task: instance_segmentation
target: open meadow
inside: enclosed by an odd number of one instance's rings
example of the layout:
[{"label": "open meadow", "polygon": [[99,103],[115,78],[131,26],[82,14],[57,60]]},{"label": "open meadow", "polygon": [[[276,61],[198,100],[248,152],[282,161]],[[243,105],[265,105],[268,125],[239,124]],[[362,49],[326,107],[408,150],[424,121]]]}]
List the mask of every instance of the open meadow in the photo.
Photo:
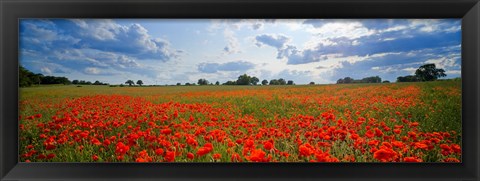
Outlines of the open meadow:
[{"label": "open meadow", "polygon": [[19,125],[20,161],[25,162],[456,162],[461,161],[461,81],[436,81],[432,82],[357,84],[273,86],[185,86],[127,87],[57,85],[20,88],[19,113]]}]

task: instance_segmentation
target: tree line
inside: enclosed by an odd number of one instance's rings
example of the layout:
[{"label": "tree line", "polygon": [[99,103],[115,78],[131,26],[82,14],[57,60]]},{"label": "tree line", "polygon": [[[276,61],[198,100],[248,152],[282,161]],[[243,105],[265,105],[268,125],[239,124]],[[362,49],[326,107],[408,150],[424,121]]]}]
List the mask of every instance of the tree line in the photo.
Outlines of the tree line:
[{"label": "tree line", "polygon": [[[290,80],[286,81],[286,80],[282,78],[278,79],[273,79],[269,81],[265,79],[260,82],[260,78],[258,78],[254,76],[250,76],[246,74],[245,74],[238,76],[237,80],[230,80],[223,83],[221,85],[259,85],[259,82],[263,85],[295,85],[294,81]],[[185,83],[185,85],[213,85],[220,85],[219,81],[216,81],[215,84],[214,84],[210,82],[206,79],[202,78],[197,81],[197,83]],[[177,83],[176,85],[181,85],[181,83]],[[309,83],[314,85],[314,82]]]},{"label": "tree line", "polygon": [[74,80],[73,79],[72,84],[79,85],[109,85],[108,83],[104,83],[99,81],[98,80],[92,83],[93,82],[82,80]]},{"label": "tree line", "polygon": [[[346,77],[342,79],[337,80],[337,84],[341,84],[356,83],[382,83],[382,79],[378,76],[371,76],[373,77],[368,77],[358,80],[356,80],[350,77]],[[384,83],[387,83],[389,81],[384,81]]]},{"label": "tree line", "polygon": [[[439,80],[437,79],[443,77],[447,76],[444,69],[436,68],[436,64],[425,64],[421,66],[416,70],[414,75],[401,76],[397,77],[397,82],[415,82],[428,81],[432,81]],[[356,80],[350,77],[348,77],[342,78],[337,80],[337,84],[359,83],[382,83],[382,79],[378,76],[370,76],[372,77],[367,77],[362,79]],[[383,83],[389,83],[389,81],[383,81]]]},{"label": "tree line", "polygon": [[22,66],[19,66],[19,86],[22,87],[28,87],[33,85],[48,84],[62,84],[66,85],[71,84],[71,82],[68,78],[64,77],[46,76],[42,74],[36,74],[28,70]]},{"label": "tree line", "polygon": [[82,80],[75,80],[71,81],[67,78],[66,77],[46,76],[40,73],[36,74],[30,71],[22,66],[19,66],[19,86],[22,87],[28,87],[34,85],[41,85],[56,84],[71,85],[69,84],[82,85],[108,85],[108,83],[104,83],[99,81],[98,80],[92,83],[93,82]]},{"label": "tree line", "polygon": [[[65,77],[45,76],[42,74],[36,74],[28,70],[22,66],[19,66],[19,86],[24,87],[43,84],[62,84],[66,85],[70,84],[81,85],[110,85],[99,81],[92,82],[83,80],[75,80],[71,81]],[[421,66],[416,70],[414,75],[401,76],[397,77],[397,82],[408,82],[431,81],[436,80],[441,77],[446,77],[445,70],[436,68],[435,64],[426,64]],[[287,81],[283,78],[267,80],[265,79],[261,81],[256,77],[243,74],[238,77],[237,80],[229,80],[221,85],[258,85],[259,81],[263,85],[295,85],[294,81],[290,80]],[[363,83],[382,83],[382,79],[378,76],[371,76],[356,80],[350,77],[341,78],[337,80],[336,84]],[[185,83],[185,85],[220,85],[220,81],[216,81],[215,84],[210,82],[205,78],[201,78],[195,83]],[[127,80],[124,84],[131,86],[137,85],[141,86],[144,84],[142,80],[137,80],[136,83],[132,80]],[[314,85],[314,82],[310,82],[309,85]],[[389,81],[383,81],[383,83],[389,83]],[[182,83],[176,83],[177,87]],[[123,87],[123,84],[119,85]]]}]

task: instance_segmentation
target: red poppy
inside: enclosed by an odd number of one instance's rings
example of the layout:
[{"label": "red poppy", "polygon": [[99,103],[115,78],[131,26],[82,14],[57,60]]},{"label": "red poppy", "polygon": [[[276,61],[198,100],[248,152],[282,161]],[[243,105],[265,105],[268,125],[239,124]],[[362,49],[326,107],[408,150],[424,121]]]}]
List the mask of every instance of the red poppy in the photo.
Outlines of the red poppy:
[{"label": "red poppy", "polygon": [[176,157],[175,152],[171,151],[167,151],[165,157],[165,161],[170,162],[171,162],[175,161],[175,155]]},{"label": "red poppy", "polygon": [[386,162],[391,161],[395,159],[397,155],[397,153],[391,149],[380,149],[375,152],[374,153],[374,158],[382,162]]},{"label": "red poppy", "polygon": [[217,153],[213,154],[213,159],[215,160],[219,160],[221,157],[221,155]]},{"label": "red poppy", "polygon": [[188,159],[193,160],[194,158],[194,154],[189,152],[188,154],[187,152],[187,157]]},{"label": "red poppy", "polygon": [[92,160],[94,161],[96,161],[100,158],[96,155],[92,155]]},{"label": "red poppy", "polygon": [[422,159],[414,157],[406,157],[402,160],[405,162],[422,162]]}]

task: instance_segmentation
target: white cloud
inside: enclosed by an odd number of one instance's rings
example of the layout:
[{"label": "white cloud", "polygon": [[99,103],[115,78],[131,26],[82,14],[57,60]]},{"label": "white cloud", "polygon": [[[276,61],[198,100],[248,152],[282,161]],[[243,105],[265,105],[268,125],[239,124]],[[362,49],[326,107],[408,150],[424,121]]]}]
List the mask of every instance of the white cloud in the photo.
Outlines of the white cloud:
[{"label": "white cloud", "polygon": [[382,41],[392,41],[397,39],[395,38],[386,38],[382,39]]},{"label": "white cloud", "polygon": [[414,74],[415,72],[418,68],[410,67],[406,68],[404,68],[401,70],[408,72],[410,74]]},{"label": "white cloud", "polygon": [[329,39],[342,38],[342,37],[350,39],[357,39],[365,36],[369,36],[374,34],[377,33],[373,30],[370,30],[364,26],[363,25],[362,23],[358,22],[334,22],[330,23],[327,23],[322,26],[317,28],[318,27],[310,26],[312,27],[305,30],[321,38],[325,39]]},{"label": "white cloud", "polygon": [[228,54],[238,53],[240,52],[238,39],[235,37],[235,33],[231,30],[229,29],[225,29],[224,31],[224,35],[226,42],[227,40],[227,44],[224,48],[223,51]]},{"label": "white cloud", "polygon": [[292,40],[290,38],[285,35],[281,34],[263,34],[255,36],[255,45],[259,47],[261,47],[264,45],[266,45],[274,47],[278,49],[282,49],[286,47],[287,43],[288,43]]},{"label": "white cloud", "polygon": [[87,20],[75,19],[71,20],[79,27],[83,30],[80,33],[84,36],[89,36],[101,41],[109,40],[113,40],[116,38],[116,34],[124,28],[124,27],[121,26],[115,23],[113,20],[105,19],[89,20],[87,24]]},{"label": "white cloud", "polygon": [[461,74],[461,70],[450,70],[445,72],[447,75],[452,74],[456,74],[460,75]]},{"label": "white cloud", "polygon": [[424,62],[427,63],[433,63],[435,64],[437,68],[441,68],[443,69],[452,67],[457,66],[459,66],[456,63],[456,59],[460,58],[458,56],[454,56],[452,57],[442,57],[433,59],[429,59]]},{"label": "white cloud", "polygon": [[89,74],[97,75],[101,73],[101,72],[98,68],[92,67],[88,67],[84,69],[84,73]]},{"label": "white cloud", "polygon": [[41,72],[45,74],[50,75],[52,74],[52,70],[51,72],[50,68],[46,67],[42,67],[40,70]]}]

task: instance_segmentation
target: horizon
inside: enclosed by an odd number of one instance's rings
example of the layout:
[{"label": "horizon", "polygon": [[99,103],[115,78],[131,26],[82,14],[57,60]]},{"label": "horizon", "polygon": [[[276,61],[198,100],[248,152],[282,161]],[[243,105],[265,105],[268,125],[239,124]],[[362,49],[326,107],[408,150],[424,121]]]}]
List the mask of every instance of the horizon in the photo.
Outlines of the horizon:
[{"label": "horizon", "polygon": [[142,80],[145,85],[174,85],[178,83],[197,83],[198,79],[205,78],[211,83],[235,80],[241,75],[246,74],[264,80],[278,79],[293,80],[295,84],[334,84],[340,78],[349,77],[356,79],[373,76],[377,76],[394,83],[398,76],[412,75],[419,66],[428,63],[435,63],[437,67],[445,70],[447,75],[446,79],[461,77],[461,19],[333,19],[287,20],[283,19],[269,20],[260,19],[234,20],[207,19],[197,20],[172,19],[166,20],[126,19],[21,19],[20,24],[20,64],[30,71],[48,76],[66,77],[71,80],[99,81],[113,85],[124,84],[126,80]]}]

